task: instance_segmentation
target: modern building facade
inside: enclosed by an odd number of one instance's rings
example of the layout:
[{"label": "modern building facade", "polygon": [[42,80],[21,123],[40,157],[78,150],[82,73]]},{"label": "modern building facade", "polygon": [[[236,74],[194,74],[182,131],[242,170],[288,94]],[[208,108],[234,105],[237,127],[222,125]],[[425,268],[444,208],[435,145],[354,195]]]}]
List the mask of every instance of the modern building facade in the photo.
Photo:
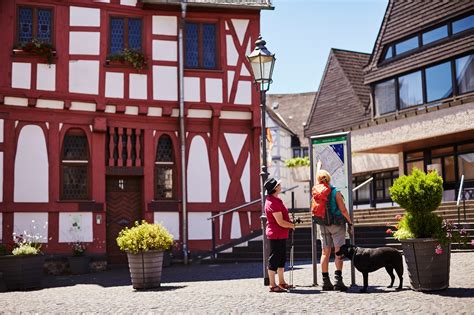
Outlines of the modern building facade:
[{"label": "modern building facade", "polygon": [[[354,197],[355,203],[369,201],[389,201],[388,188],[399,174],[409,174],[414,167],[427,171],[436,169],[444,180],[444,200],[450,201],[455,199],[461,176],[464,175],[466,188],[474,188],[474,126],[473,122],[474,104],[474,5],[473,1],[443,2],[404,1],[390,0],[373,51],[361,59],[362,54],[336,58],[341,54],[334,50],[330,56],[320,91],[320,99],[324,89],[333,90],[334,94],[328,93],[336,106],[322,110],[321,100],[316,99],[305,133],[311,135],[339,131],[351,131],[354,174],[353,182],[356,186],[371,175],[375,180],[371,190],[360,191]],[[358,63],[358,71],[344,71],[354,75],[352,80],[330,76],[333,57],[339,60],[353,60],[345,65]],[[336,88],[340,86],[345,87],[351,80],[357,96],[351,97]],[[472,198],[472,194],[468,191],[465,197]]]},{"label": "modern building facade", "polygon": [[[210,216],[260,197],[259,160],[260,111],[259,100],[245,55],[251,51],[258,36],[260,10],[271,8],[269,1],[187,1],[186,6],[177,1],[95,0],[45,1],[0,1],[2,40],[0,48],[0,194],[0,233],[3,243],[11,244],[12,234],[33,233],[40,236],[44,251],[51,253],[70,253],[70,242],[85,242],[90,253],[106,255],[111,262],[122,259],[114,240],[120,230],[138,220],[163,223],[174,236],[179,248],[186,247],[191,251],[205,251],[211,248],[212,230]],[[260,207],[256,205],[223,217],[214,228],[218,245],[260,229]]]}]

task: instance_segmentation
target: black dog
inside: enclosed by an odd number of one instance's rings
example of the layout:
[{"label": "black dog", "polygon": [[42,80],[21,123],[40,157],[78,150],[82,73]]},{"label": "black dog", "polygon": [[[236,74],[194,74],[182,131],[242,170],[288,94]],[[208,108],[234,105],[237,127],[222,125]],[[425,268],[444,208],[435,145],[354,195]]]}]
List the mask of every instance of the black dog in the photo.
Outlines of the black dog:
[{"label": "black dog", "polygon": [[338,256],[342,256],[347,257],[353,261],[355,268],[363,274],[363,279],[364,285],[360,292],[367,292],[368,282],[368,274],[381,268],[384,267],[390,276],[391,282],[388,288],[393,286],[395,278],[393,271],[394,268],[400,280],[400,283],[397,290],[401,290],[403,281],[403,265],[402,256],[396,249],[389,247],[382,247],[370,249],[371,248],[362,248],[351,245],[345,245],[347,244],[341,246],[339,251],[335,253]]}]

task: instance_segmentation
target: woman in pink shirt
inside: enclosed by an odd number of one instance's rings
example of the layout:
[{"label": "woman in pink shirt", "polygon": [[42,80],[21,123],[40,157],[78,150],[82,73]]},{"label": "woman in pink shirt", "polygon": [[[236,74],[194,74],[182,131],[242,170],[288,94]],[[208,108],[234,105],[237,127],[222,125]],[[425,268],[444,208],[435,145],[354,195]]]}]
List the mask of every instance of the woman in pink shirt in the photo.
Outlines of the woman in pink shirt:
[{"label": "woman in pink shirt", "polygon": [[[291,286],[286,283],[284,279],[284,272],[286,260],[286,241],[288,238],[289,230],[295,228],[295,224],[290,221],[288,210],[278,196],[281,191],[281,181],[270,177],[264,184],[267,194],[265,205],[265,211],[267,219],[266,234],[270,244],[270,252],[268,266],[268,272],[270,283],[270,292],[285,292]],[[275,278],[276,273],[278,276],[278,286],[276,285]]]}]

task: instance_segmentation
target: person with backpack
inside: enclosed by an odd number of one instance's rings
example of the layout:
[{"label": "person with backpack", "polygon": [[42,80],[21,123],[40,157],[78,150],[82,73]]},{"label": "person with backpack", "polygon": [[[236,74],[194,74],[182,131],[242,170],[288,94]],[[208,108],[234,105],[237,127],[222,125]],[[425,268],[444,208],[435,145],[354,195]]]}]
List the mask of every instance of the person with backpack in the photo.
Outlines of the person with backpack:
[{"label": "person with backpack", "polygon": [[[281,181],[270,177],[264,184],[267,195],[265,203],[265,212],[267,219],[267,224],[265,232],[270,244],[270,252],[268,264],[268,272],[270,283],[270,292],[285,292],[293,287],[293,286],[286,283],[284,279],[284,272],[286,260],[286,241],[288,238],[290,229],[295,229],[295,224],[290,219],[288,210],[278,196],[281,191]],[[278,275],[278,285],[276,285],[275,279],[275,275]]]},{"label": "person with backpack", "polygon": [[325,170],[320,170],[316,176],[317,183],[312,189],[312,202],[311,207],[313,218],[319,226],[322,247],[321,260],[321,265],[323,281],[322,291],[336,290],[341,291],[347,291],[347,286],[344,285],[342,276],[343,258],[336,256],[334,261],[336,269],[335,272],[335,281],[334,286],[331,282],[328,271],[328,266],[332,248],[334,248],[336,253],[345,242],[346,222],[351,233],[352,222],[344,202],[344,198],[339,190],[330,184],[331,178],[330,174]]}]

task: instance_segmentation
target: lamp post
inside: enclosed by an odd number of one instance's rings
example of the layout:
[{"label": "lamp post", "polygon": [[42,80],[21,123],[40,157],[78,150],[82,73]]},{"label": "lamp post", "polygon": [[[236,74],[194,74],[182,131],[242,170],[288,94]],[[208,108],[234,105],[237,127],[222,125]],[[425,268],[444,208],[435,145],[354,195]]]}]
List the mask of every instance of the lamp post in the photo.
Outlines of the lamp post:
[{"label": "lamp post", "polygon": [[264,182],[268,179],[267,161],[266,121],[266,94],[272,82],[272,74],[275,61],[275,55],[268,51],[265,45],[266,43],[260,35],[255,44],[255,48],[247,57],[251,67],[255,83],[260,92],[261,122],[261,148],[262,152],[261,181],[261,220],[263,239],[263,265],[264,285],[269,285],[269,279],[267,271],[268,257],[268,240],[265,233],[267,219],[265,213],[265,191]]}]

